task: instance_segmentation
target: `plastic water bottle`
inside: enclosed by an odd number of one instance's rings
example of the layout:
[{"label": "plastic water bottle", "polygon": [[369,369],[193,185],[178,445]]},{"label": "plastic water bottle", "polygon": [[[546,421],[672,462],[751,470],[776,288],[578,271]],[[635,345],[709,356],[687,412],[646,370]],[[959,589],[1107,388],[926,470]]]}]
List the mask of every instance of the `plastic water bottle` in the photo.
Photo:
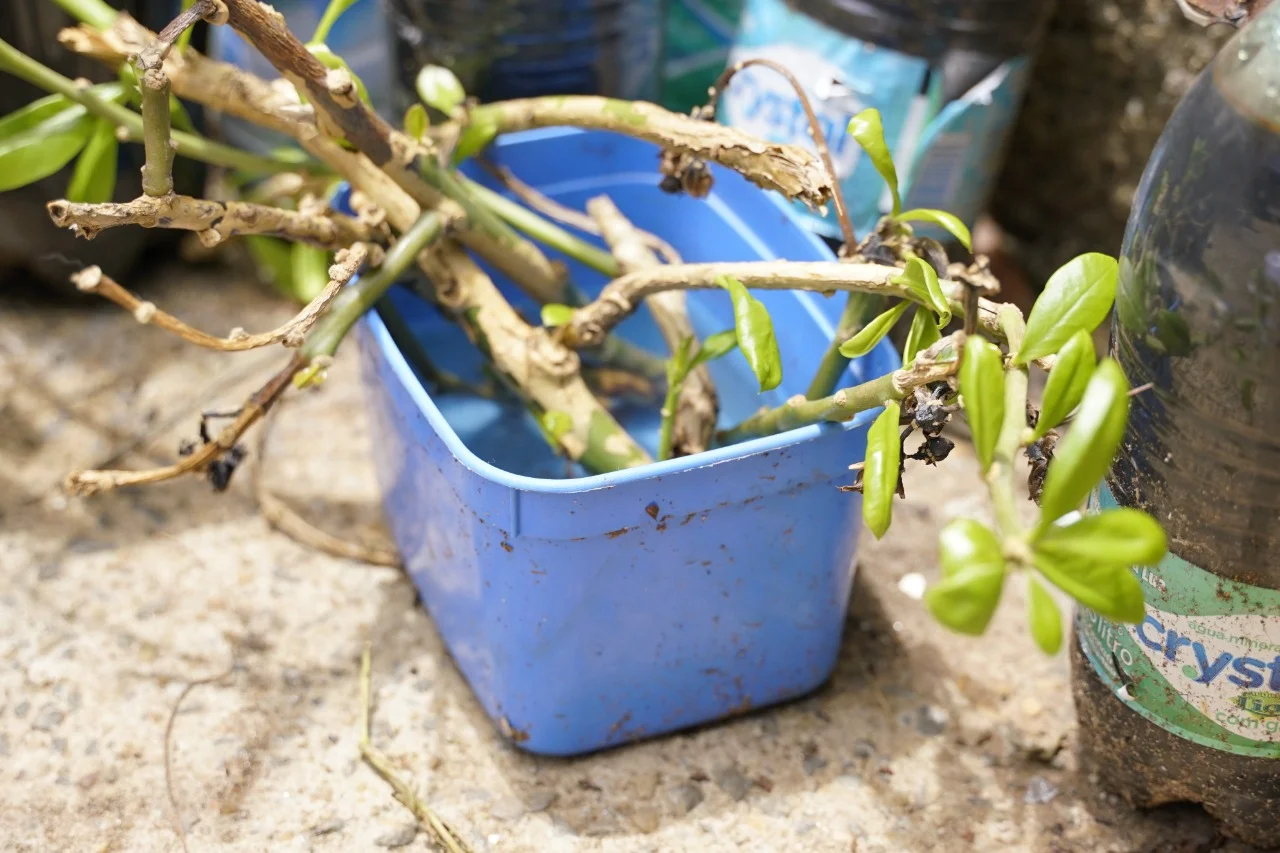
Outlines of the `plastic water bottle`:
[{"label": "plastic water bottle", "polygon": [[1280,4],[1271,4],[1229,41],[1180,102],[1158,142],[1138,189],[1125,236],[1110,348],[1133,386],[1153,385],[1134,397],[1122,452],[1093,498],[1093,506],[1130,506],[1150,511],[1167,529],[1171,551],[1157,566],[1135,567],[1144,587],[1147,615],[1140,625],[1118,625],[1086,610],[1078,614],[1072,672],[1084,767],[1109,790],[1142,807],[1178,801],[1201,803],[1228,834],[1260,847],[1280,847],[1280,444],[1280,87]]}]

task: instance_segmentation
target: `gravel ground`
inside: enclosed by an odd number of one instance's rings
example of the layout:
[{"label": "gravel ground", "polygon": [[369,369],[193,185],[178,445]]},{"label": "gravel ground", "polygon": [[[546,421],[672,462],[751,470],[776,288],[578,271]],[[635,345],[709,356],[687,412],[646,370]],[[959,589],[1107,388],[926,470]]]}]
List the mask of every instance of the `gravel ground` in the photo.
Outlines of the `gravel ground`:
[{"label": "gravel ground", "polygon": [[[934,577],[936,527],[953,516],[985,512],[967,445],[939,469],[913,474],[890,537],[864,546],[842,655],[831,684],[806,699],[712,726],[575,760],[542,759],[523,754],[498,737],[455,669],[401,574],[315,553],[268,529],[257,513],[245,475],[221,496],[194,480],[73,501],[56,487],[67,470],[121,456],[132,467],[164,461],[193,430],[198,409],[233,404],[280,360],[279,353],[228,356],[194,350],[104,304],[26,300],[10,295],[0,311],[0,797],[0,849],[16,851],[180,851],[166,794],[164,734],[174,702],[193,680],[218,679],[191,689],[172,725],[171,785],[192,851],[430,850],[430,841],[357,755],[358,658],[366,640],[374,646],[375,744],[477,851],[958,851],[1243,851],[1190,808],[1137,814],[1100,795],[1076,772],[1066,658],[1045,659],[1021,630],[1022,590],[1012,589],[986,641],[962,640],[935,627],[912,596],[914,576]],[[323,390],[289,405],[273,438],[268,477],[292,504],[334,530],[375,541],[382,536],[353,348],[347,350]],[[288,315],[286,305],[220,271],[167,269],[147,292],[184,318],[210,329],[265,328]]]}]

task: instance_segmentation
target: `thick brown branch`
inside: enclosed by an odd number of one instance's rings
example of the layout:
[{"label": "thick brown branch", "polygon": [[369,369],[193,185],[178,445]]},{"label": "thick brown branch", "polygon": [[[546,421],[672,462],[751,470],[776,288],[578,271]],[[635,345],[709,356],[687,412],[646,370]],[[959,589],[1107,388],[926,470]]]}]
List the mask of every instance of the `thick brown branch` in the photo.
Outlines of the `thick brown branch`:
[{"label": "thick brown branch", "polygon": [[54,223],[60,227],[70,228],[89,240],[104,229],[125,225],[195,231],[205,246],[213,247],[231,236],[250,234],[275,236],[334,250],[352,245],[382,239],[367,224],[335,213],[308,213],[243,202],[221,202],[178,195],[158,197],[144,196],[126,203],[85,204],[60,200],[48,203],[47,209]]},{"label": "thick brown branch", "polygon": [[[707,365],[700,365],[690,372],[681,388],[674,415],[672,448],[675,457],[707,451],[712,440],[718,415],[718,396]],[[606,195],[589,200],[586,206],[625,274],[660,267],[659,261],[645,244],[642,235]],[[671,353],[676,352],[686,338],[697,339],[688,315],[686,294],[682,291],[667,291],[652,295],[646,303]]]},{"label": "thick brown branch", "polygon": [[622,276],[606,286],[594,302],[576,311],[570,324],[564,328],[565,340],[573,347],[594,346],[615,325],[635,310],[641,301],[657,293],[674,290],[719,288],[718,279],[726,275],[741,280],[748,288],[776,290],[804,290],[828,293],[839,291],[861,291],[910,298],[910,292],[905,284],[895,284],[890,280],[902,274],[901,268],[886,265],[821,262],[760,261],[756,262],[712,263],[663,266]]},{"label": "thick brown branch", "polygon": [[307,333],[359,269],[367,257],[368,251],[363,245],[357,244],[352,248],[339,251],[334,264],[329,270],[331,280],[322,292],[289,322],[269,332],[251,335],[243,330],[235,330],[226,338],[216,337],[194,328],[156,307],[153,303],[141,300],[104,273],[98,266],[90,266],[71,277],[79,290],[98,294],[131,312],[140,323],[154,325],[172,333],[195,345],[221,351],[243,351],[281,343],[288,347],[300,347]]},{"label": "thick brown branch", "polygon": [[568,96],[524,99],[488,104],[475,108],[494,120],[502,133],[540,127],[569,126],[611,131],[647,140],[663,148],[699,159],[717,162],[740,173],[758,185],[818,208],[832,198],[833,188],[821,161],[808,151],[798,146],[767,142],[736,129],[671,112],[649,103],[623,101],[594,96]]},{"label": "thick brown branch", "polygon": [[182,11],[162,30],[154,41],[138,54],[138,63],[144,71],[159,70],[175,43],[187,29],[203,18],[214,14],[215,6],[214,0],[195,0],[190,7]]},{"label": "thick brown branch", "polygon": [[247,401],[234,420],[215,437],[175,464],[164,467],[139,471],[119,470],[87,470],[72,472],[65,481],[65,487],[72,495],[87,496],[125,486],[155,483],[173,479],[192,472],[202,471],[236,445],[244,434],[279,398],[288,387],[293,376],[306,365],[302,357],[295,352],[286,366],[277,373]]}]

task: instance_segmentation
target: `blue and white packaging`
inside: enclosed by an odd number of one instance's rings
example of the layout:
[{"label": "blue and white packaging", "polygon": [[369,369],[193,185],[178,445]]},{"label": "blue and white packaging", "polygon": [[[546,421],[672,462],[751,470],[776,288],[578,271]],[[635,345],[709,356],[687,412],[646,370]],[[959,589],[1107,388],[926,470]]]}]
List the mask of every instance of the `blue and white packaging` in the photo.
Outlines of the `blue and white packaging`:
[{"label": "blue and white packaging", "polygon": [[[983,209],[999,171],[1010,129],[1025,90],[1030,64],[1027,56],[1007,59],[961,97],[943,103],[941,75],[926,60],[851,37],[794,10],[780,0],[747,0],[729,64],[752,58],[768,58],[788,68],[803,85],[819,117],[854,227],[863,234],[891,209],[891,196],[872,164],[846,130],[850,118],[870,106],[880,111],[887,143],[894,154],[905,208],[924,207],[948,210],[971,226]],[[721,121],[771,141],[793,143],[816,151],[800,101],[784,77],[769,69],[753,65],[737,74],[721,99]],[[811,228],[825,237],[841,235],[832,206],[823,214],[798,204]]]}]

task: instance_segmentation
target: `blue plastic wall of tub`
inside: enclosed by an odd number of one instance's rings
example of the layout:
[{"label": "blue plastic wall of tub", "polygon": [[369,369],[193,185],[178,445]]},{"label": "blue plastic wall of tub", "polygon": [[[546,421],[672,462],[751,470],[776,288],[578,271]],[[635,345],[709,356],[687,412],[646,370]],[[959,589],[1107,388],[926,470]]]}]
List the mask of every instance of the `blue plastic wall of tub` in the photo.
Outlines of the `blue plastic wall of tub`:
[{"label": "blue plastic wall of tub", "polygon": [[[480,357],[459,331],[413,294],[397,287],[390,296],[392,306],[365,319],[360,336],[375,428],[375,453],[389,521],[407,568],[458,666],[498,728],[525,750],[545,754],[578,754],[703,723],[804,694],[824,682],[835,664],[853,576],[853,559],[861,527],[859,496],[836,489],[852,479],[847,466],[864,458],[867,429],[878,409],[847,424],[815,426],[624,472],[572,478],[521,409],[459,394],[430,396],[388,328],[426,343],[440,367],[478,377]],[[551,197],[581,210],[592,195],[608,193],[637,225],[664,236],[688,261],[831,258],[830,251],[803,228],[785,206],[736,175],[715,167],[715,190],[704,200],[666,195],[656,187],[657,149],[646,143],[599,132],[551,130],[519,134],[498,144],[493,158]],[[712,364],[727,426],[760,407],[803,392],[830,335],[841,297],[763,291],[784,359],[783,387],[761,396],[740,352]],[[694,292],[689,300],[694,326],[703,335],[733,326],[731,304],[723,292]],[[848,382],[866,381],[898,367],[898,356],[886,342],[850,367]],[[658,419],[652,409],[623,408],[615,414],[652,452]],[[621,324],[624,337],[663,352],[653,322],[643,312]],[[590,293],[602,287],[602,277],[571,263],[574,280]],[[536,308],[499,280],[519,309],[536,318]]]}]

